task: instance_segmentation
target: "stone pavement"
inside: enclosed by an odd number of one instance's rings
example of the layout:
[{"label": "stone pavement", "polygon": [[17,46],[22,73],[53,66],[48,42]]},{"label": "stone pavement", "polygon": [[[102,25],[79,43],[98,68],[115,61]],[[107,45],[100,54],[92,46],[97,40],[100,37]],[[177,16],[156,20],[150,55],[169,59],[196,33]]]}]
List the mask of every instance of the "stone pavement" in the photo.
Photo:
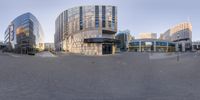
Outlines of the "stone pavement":
[{"label": "stone pavement", "polygon": [[89,56],[69,55],[68,54],[56,57],[39,57],[27,56],[15,57],[8,55],[0,56],[0,100],[199,100],[200,98],[200,66],[200,56],[190,53],[181,56],[179,62],[176,61],[176,58],[164,59],[155,59],[153,60],[149,59],[149,54],[145,53],[134,53],[130,52],[116,55],[104,56],[97,57],[93,56]]}]

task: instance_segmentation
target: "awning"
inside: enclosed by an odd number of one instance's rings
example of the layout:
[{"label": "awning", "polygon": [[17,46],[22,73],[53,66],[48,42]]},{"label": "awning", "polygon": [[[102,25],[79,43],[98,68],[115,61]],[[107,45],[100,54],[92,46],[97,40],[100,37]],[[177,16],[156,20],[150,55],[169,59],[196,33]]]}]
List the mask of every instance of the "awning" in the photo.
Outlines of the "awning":
[{"label": "awning", "polygon": [[102,33],[105,34],[115,34],[117,32],[113,31],[107,30],[102,30]]},{"label": "awning", "polygon": [[120,41],[115,39],[107,38],[87,38],[89,39],[84,39],[84,43],[119,43]]}]

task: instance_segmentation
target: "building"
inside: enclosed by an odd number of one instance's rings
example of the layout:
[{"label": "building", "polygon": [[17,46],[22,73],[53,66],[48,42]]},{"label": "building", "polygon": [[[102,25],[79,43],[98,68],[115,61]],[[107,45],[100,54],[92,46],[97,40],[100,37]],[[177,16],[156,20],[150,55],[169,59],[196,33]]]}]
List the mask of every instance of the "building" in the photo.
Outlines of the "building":
[{"label": "building", "polygon": [[5,44],[1,41],[0,42],[0,50],[3,50],[1,49],[5,48]]},{"label": "building", "polygon": [[162,40],[156,39],[136,39],[132,41],[129,44],[129,51],[140,52],[175,52],[176,50],[176,43],[174,42]]},{"label": "building", "polygon": [[58,51],[63,51],[75,53],[79,53],[87,55],[94,55],[111,54],[115,53],[115,42],[116,42],[115,38],[115,34],[117,31],[117,7],[113,6],[97,5],[93,5],[89,6],[81,6],[72,8],[65,11],[60,14],[57,18],[55,22],[55,33],[54,37],[55,49]]},{"label": "building", "polygon": [[139,39],[157,39],[157,33],[139,33]]},{"label": "building", "polygon": [[171,28],[166,31],[165,33],[161,34],[161,35],[160,39],[165,40],[176,42],[177,42],[178,46],[177,47],[178,51],[190,51],[192,48],[192,27],[191,23],[187,22],[182,23],[178,24]]},{"label": "building", "polygon": [[23,54],[32,53],[38,51],[42,51],[44,48],[44,44],[43,40],[44,38],[44,34],[42,30],[41,26],[39,22],[36,18],[35,16],[30,13],[26,13],[24,14],[19,16],[11,22],[7,29],[6,28],[5,35],[5,42],[7,46],[7,50],[16,52],[17,53],[25,53]]},{"label": "building", "polygon": [[44,47],[46,51],[54,51],[55,50],[55,46],[54,43],[44,43]]},{"label": "building", "polygon": [[129,47],[129,42],[134,39],[133,35],[132,37],[129,30],[124,30],[126,31],[119,31],[115,38],[120,41],[119,42],[117,45],[117,48],[121,49],[119,50],[122,51],[127,51]]},{"label": "building", "polygon": [[195,51],[200,50],[200,41],[194,41],[196,42],[192,42],[192,51]]}]

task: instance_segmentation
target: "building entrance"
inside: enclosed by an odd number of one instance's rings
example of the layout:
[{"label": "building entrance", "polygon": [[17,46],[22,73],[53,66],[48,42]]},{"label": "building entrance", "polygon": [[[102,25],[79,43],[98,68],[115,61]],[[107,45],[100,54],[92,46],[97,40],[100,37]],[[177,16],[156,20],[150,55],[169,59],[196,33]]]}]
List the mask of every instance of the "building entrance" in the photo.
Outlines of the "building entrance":
[{"label": "building entrance", "polygon": [[102,44],[102,54],[112,54],[112,44]]}]

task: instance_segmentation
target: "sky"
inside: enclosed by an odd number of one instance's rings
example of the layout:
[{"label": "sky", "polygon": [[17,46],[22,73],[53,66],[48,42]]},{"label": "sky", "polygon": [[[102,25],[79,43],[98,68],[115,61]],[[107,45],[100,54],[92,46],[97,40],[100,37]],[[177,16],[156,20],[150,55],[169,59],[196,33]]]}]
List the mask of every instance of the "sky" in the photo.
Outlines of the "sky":
[{"label": "sky", "polygon": [[192,23],[193,29],[193,35],[192,40],[195,41],[200,40],[200,5],[199,7],[200,1],[198,0],[0,0],[0,40],[4,40],[4,33],[10,22],[18,16],[27,12],[31,12],[32,14],[36,16],[42,26],[45,36],[45,42],[54,42],[55,24],[55,20],[58,15],[65,10],[74,7],[84,5],[113,5],[118,7],[118,30],[126,30],[126,29],[130,30],[133,36],[137,37],[139,33],[145,32],[164,33],[168,29],[173,26],[179,23],[189,21]]}]

